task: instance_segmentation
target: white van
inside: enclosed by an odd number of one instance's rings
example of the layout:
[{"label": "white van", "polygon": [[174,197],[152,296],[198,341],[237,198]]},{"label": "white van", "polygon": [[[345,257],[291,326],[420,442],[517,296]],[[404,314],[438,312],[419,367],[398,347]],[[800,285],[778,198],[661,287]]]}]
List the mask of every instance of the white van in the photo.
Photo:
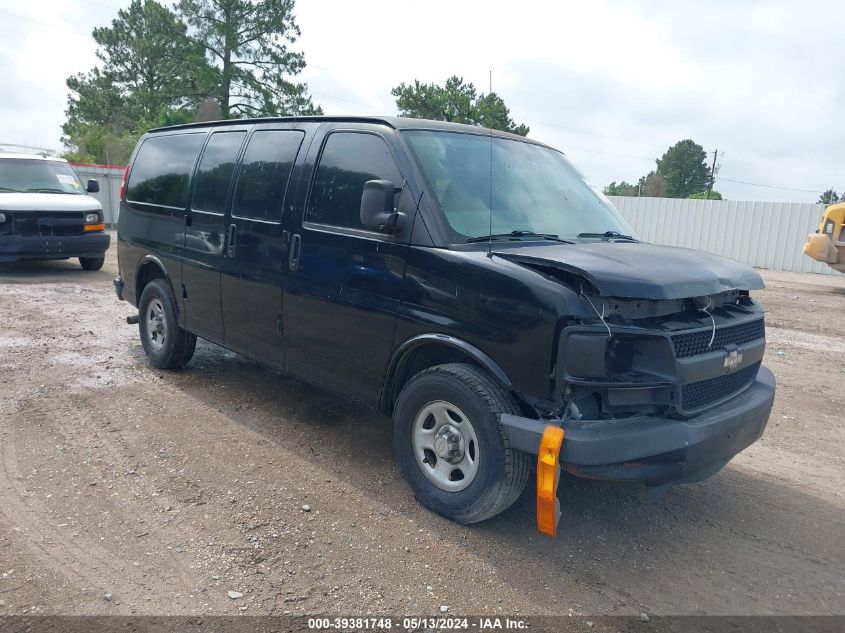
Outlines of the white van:
[{"label": "white van", "polygon": [[89,180],[85,186],[65,159],[35,155],[0,152],[0,263],[27,260],[66,259],[77,256],[84,270],[98,270],[103,266],[105,251],[109,248],[110,237],[105,231],[103,211],[100,202],[89,194],[99,191],[98,180]]}]

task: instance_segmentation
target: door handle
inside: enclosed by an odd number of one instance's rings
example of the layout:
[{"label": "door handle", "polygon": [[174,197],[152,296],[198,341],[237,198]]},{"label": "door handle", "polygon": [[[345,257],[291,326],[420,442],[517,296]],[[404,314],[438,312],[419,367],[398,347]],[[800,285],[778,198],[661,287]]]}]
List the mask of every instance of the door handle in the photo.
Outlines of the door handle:
[{"label": "door handle", "polygon": [[298,233],[291,236],[289,255],[289,270],[292,272],[296,272],[299,267],[299,262],[301,242],[301,237]]},{"label": "door handle", "polygon": [[237,228],[235,224],[230,224],[228,228],[227,235],[227,253],[228,257],[233,258],[235,257],[236,249],[236,228]]}]

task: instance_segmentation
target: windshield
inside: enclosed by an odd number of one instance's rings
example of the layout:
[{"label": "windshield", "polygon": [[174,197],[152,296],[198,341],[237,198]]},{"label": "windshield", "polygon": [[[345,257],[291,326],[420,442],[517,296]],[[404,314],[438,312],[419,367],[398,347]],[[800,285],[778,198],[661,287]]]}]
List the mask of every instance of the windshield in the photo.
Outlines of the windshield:
[{"label": "windshield", "polygon": [[85,194],[84,187],[75,173],[67,163],[58,161],[31,159],[0,158],[0,194],[12,192],[39,192],[65,194]]},{"label": "windshield", "polygon": [[[598,240],[607,232],[632,236],[632,229],[604,196],[589,185],[585,179],[560,152],[527,142],[473,134],[432,131],[410,131],[405,133],[431,192],[453,230],[468,239],[494,234],[532,239],[532,234],[554,236],[563,239],[575,239],[589,232]],[[492,231],[490,214],[492,201]]]}]

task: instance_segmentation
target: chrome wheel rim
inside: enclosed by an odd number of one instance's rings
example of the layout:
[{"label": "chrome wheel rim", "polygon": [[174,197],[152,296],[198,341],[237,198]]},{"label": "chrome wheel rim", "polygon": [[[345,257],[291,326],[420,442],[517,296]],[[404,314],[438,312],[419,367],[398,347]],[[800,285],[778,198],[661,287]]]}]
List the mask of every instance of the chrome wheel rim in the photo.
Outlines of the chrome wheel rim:
[{"label": "chrome wheel rim", "polygon": [[440,489],[449,492],[458,492],[468,487],[474,480],[477,475],[480,455],[477,436],[469,419],[458,407],[445,401],[434,401],[425,405],[416,415],[413,425],[413,450],[418,466],[428,480]]},{"label": "chrome wheel rim", "polygon": [[153,349],[159,351],[164,347],[167,335],[167,329],[163,305],[157,297],[150,301],[146,311],[146,321],[147,339]]}]

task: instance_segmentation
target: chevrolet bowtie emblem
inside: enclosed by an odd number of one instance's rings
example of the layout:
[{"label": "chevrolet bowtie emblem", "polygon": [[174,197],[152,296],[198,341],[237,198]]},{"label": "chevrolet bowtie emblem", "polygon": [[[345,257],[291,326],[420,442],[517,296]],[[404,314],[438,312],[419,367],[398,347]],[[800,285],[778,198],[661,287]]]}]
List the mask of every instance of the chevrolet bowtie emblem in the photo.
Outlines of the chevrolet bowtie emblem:
[{"label": "chevrolet bowtie emblem", "polygon": [[733,350],[728,353],[724,360],[724,369],[734,369],[739,366],[743,359],[743,355],[737,351]]}]

